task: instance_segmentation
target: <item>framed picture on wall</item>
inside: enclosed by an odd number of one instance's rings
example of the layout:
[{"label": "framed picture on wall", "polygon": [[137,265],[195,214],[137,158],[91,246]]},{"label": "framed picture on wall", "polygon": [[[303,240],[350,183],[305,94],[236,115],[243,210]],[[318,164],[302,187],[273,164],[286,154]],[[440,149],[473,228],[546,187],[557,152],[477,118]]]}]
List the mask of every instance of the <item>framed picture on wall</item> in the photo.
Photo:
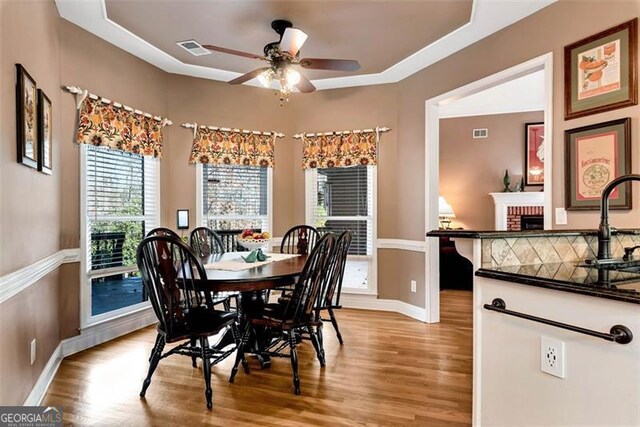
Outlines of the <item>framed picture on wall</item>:
[{"label": "framed picture on wall", "polygon": [[637,18],[574,43],[564,48],[565,87],[565,119],[570,119],[638,104],[637,69],[637,26]]},{"label": "framed picture on wall", "polygon": [[525,123],[525,186],[544,185],[544,123]]},{"label": "framed picture on wall", "polygon": [[[599,210],[601,194],[605,186],[612,180],[631,171],[631,118],[626,118],[573,129],[565,131],[565,195],[566,210]],[[610,199],[610,209],[632,209],[632,196],[630,183],[624,183],[617,187],[612,193]]]},{"label": "framed picture on wall", "polygon": [[17,120],[16,124],[17,134],[17,161],[29,167],[36,168],[38,163],[37,142],[37,97],[36,82],[20,64],[16,64],[16,116]]},{"label": "framed picture on wall", "polygon": [[38,130],[38,142],[37,146],[38,158],[38,170],[49,175],[52,174],[52,112],[52,104],[50,100],[42,90],[38,88],[38,106],[37,110],[38,122],[37,126]]}]

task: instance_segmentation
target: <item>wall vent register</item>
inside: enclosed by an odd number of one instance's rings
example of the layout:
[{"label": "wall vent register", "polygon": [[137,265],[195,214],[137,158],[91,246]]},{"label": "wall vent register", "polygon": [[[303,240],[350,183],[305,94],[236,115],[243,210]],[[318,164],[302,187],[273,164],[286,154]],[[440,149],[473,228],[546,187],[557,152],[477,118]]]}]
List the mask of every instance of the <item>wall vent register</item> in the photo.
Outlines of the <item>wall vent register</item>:
[{"label": "wall vent register", "polygon": [[197,41],[193,40],[184,40],[186,41],[177,42],[176,44],[186,50],[190,53],[195,56],[199,56],[208,55],[212,52],[200,45]]},{"label": "wall vent register", "polygon": [[476,139],[483,139],[488,138],[488,129],[486,128],[479,128],[477,129],[473,129],[472,134],[473,138]]}]

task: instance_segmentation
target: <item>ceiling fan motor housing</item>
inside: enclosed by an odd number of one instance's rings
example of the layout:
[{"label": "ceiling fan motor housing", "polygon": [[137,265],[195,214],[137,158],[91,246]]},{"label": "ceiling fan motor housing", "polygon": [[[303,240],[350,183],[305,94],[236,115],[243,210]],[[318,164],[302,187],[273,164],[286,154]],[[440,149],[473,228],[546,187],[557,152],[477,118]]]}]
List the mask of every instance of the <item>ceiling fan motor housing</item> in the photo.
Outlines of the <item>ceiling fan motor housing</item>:
[{"label": "ceiling fan motor housing", "polygon": [[292,23],[291,22],[286,20],[279,19],[277,20],[272,21],[271,26],[274,31],[280,35],[280,39],[282,39],[282,37],[286,29],[286,28],[290,28],[292,27]]}]

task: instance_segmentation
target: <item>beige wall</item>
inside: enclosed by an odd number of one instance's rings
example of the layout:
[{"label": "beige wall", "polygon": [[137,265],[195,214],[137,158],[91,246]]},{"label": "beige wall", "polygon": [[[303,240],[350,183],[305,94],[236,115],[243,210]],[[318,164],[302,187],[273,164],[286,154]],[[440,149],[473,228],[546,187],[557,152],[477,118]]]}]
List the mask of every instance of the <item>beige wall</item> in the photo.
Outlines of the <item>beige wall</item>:
[{"label": "beige wall", "polygon": [[[9,273],[55,253],[60,249],[61,205],[60,201],[62,160],[61,155],[61,118],[59,107],[61,102],[59,21],[53,2],[0,2],[0,141],[0,263],[0,276]],[[29,288],[0,305],[0,343],[0,405],[22,404],[60,340],[60,314],[57,302],[60,297],[58,271],[54,271]],[[54,110],[53,123],[53,175],[49,176],[17,163],[15,109],[15,63],[21,63],[52,102]],[[30,341],[35,338],[37,342],[36,362],[30,366],[29,354]]]},{"label": "beige wall", "polygon": [[[512,186],[520,182],[523,175],[524,161],[524,131],[526,123],[543,122],[543,111],[523,113],[505,114],[444,119],[440,121],[440,193],[453,208],[456,215],[451,226],[474,230],[491,230],[495,229],[494,218],[494,203],[489,193],[502,191],[505,170],[509,171]],[[473,139],[472,130],[476,128],[488,128],[488,139]],[[526,187],[526,191],[541,191],[542,187]]]}]

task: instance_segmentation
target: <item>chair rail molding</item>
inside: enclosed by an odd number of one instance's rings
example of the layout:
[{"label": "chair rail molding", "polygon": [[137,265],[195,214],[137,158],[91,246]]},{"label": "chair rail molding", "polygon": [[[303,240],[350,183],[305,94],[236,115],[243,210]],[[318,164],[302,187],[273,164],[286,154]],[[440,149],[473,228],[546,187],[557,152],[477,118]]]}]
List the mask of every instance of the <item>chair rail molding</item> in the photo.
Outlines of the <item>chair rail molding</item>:
[{"label": "chair rail molding", "polygon": [[377,239],[377,249],[392,249],[412,251],[419,252],[426,252],[426,242],[424,241],[411,240],[401,239]]},{"label": "chair rail molding", "polygon": [[46,275],[54,271],[63,264],[68,263],[80,262],[80,248],[74,248],[72,249],[64,249],[13,272],[0,277],[0,304],[21,292],[37,282]]}]

